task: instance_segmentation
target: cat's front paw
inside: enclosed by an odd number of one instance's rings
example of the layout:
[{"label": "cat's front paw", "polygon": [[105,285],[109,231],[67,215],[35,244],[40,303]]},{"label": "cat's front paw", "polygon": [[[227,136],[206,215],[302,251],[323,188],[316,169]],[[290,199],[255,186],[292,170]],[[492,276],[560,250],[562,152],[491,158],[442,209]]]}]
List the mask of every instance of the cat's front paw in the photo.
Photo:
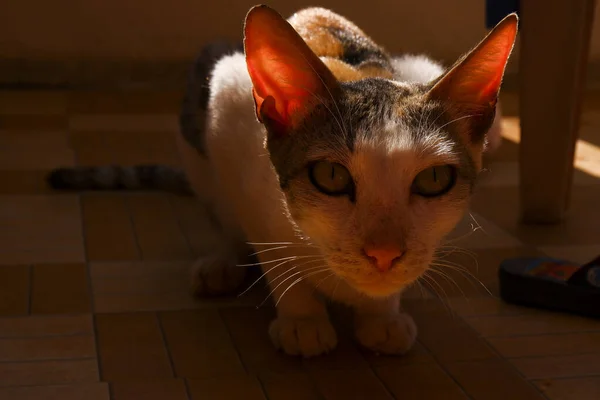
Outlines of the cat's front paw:
[{"label": "cat's front paw", "polygon": [[332,350],[337,346],[337,335],[334,328],[327,317],[301,318],[279,317],[272,322],[269,328],[269,334],[275,347],[290,355],[300,355],[306,357],[312,357],[327,353]]},{"label": "cat's front paw", "polygon": [[238,261],[236,257],[222,253],[216,253],[199,258],[192,267],[191,274],[192,281],[191,288],[194,295],[199,296],[214,296],[234,293],[240,286],[244,280],[245,276],[245,267],[238,266]]},{"label": "cat's front paw", "polygon": [[391,316],[371,315],[358,315],[356,321],[356,336],[359,342],[365,347],[379,353],[390,355],[399,355],[407,353],[415,342],[417,334],[417,328],[413,319],[410,315],[403,313],[399,313]]}]

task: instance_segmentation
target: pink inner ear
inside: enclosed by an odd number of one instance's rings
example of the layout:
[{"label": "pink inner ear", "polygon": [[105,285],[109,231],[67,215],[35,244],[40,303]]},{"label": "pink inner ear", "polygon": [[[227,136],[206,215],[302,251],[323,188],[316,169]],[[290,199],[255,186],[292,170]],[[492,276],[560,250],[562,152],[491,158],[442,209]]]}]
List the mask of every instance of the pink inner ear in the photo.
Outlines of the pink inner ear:
[{"label": "pink inner ear", "polygon": [[448,98],[459,103],[468,103],[474,105],[487,106],[495,102],[502,80],[507,62],[513,47],[517,31],[517,18],[515,14],[506,18],[458,65],[453,68],[432,90],[432,94],[444,98]]},{"label": "pink inner ear", "polygon": [[[335,86],[335,79],[330,72],[287,21],[274,11],[264,5],[251,9],[246,19],[244,43],[248,70],[253,84],[253,91],[259,120],[263,115],[287,127],[293,126],[297,121],[310,112],[316,103],[321,100],[328,90],[328,86]],[[270,97],[275,103],[263,108],[264,101]]]}]

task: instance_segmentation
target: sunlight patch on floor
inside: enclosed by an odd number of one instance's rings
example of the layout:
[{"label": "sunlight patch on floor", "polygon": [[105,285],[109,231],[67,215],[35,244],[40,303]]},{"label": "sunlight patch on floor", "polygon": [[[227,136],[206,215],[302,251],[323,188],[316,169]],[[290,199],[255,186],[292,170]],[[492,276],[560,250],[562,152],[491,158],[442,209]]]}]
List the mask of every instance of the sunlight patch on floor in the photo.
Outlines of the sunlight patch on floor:
[{"label": "sunlight patch on floor", "polygon": [[[600,178],[600,147],[596,145],[581,139],[579,139],[576,144],[575,157],[575,167],[579,170],[595,177]],[[503,128],[503,138],[517,144],[520,142],[520,134],[519,117],[505,117],[502,122]]]}]

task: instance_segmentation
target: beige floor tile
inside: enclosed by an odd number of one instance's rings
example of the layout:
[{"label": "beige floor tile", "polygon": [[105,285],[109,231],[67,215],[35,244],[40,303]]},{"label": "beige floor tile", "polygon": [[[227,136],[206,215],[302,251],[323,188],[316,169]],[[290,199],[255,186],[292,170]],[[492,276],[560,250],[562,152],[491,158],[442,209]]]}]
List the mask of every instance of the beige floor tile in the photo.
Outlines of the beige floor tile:
[{"label": "beige floor tile", "polygon": [[588,245],[586,246],[570,246],[540,247],[541,250],[550,256],[553,257],[570,261],[578,262],[582,264],[586,263],[599,256],[600,254],[600,245]]},{"label": "beige floor tile", "polygon": [[28,338],[50,336],[87,335],[93,334],[93,326],[91,314],[81,314],[80,315],[42,316],[0,318],[0,338]]},{"label": "beige floor tile", "polygon": [[184,94],[180,91],[163,91],[134,90],[130,91],[115,92],[105,91],[80,91],[67,93],[68,111],[72,114],[126,114],[173,113],[179,111],[181,100]]},{"label": "beige floor tile", "polygon": [[170,199],[178,222],[187,239],[187,240],[195,257],[209,253],[213,249],[219,238],[210,222],[210,217],[204,204],[196,199],[191,197],[171,197]]},{"label": "beige floor tile", "polygon": [[72,195],[59,195],[55,196],[0,196],[0,242],[4,244],[0,250],[0,258],[4,264],[32,263],[75,263],[84,261],[84,252],[82,236],[79,198]]},{"label": "beige floor tile", "polygon": [[323,397],[327,400],[366,399],[375,400],[392,400],[393,398],[382,383],[371,370],[322,370],[318,374],[314,374],[313,377],[319,390]]},{"label": "beige floor tile", "polygon": [[445,363],[454,361],[477,360],[496,358],[495,354],[484,340],[478,336],[476,332],[461,320],[458,316],[451,314],[449,310],[435,300],[427,300],[423,301],[411,300],[405,302],[405,308],[414,318],[419,330],[419,341],[441,363]]},{"label": "beige floor tile", "polygon": [[[479,185],[485,187],[517,187],[519,183],[519,166],[518,162],[497,161],[488,163],[481,175]],[[579,170],[574,171],[573,185],[595,185],[600,184],[600,180],[596,177]]]},{"label": "beige floor tile", "polygon": [[462,388],[455,383],[451,377],[436,364],[417,364],[413,365],[380,367],[375,370],[377,374],[396,399],[409,400],[419,400],[423,399],[432,400],[464,400],[468,399]]},{"label": "beige floor tile", "polygon": [[4,400],[85,400],[111,400],[107,383],[90,383],[88,384],[58,385],[54,386],[11,387],[0,388],[0,398]]},{"label": "beige floor tile", "polygon": [[229,336],[228,332],[217,310],[201,310],[197,311],[184,311],[162,312],[159,316],[167,345],[175,371],[176,376],[187,378],[201,378],[243,373],[244,369]]},{"label": "beige floor tile", "polygon": [[99,381],[98,364],[95,359],[84,359],[82,360],[48,361],[22,362],[12,363],[0,363],[0,387],[7,386],[25,386],[48,385],[61,385],[81,383],[93,383]]},{"label": "beige floor tile", "polygon": [[43,338],[24,338],[0,339],[0,362],[35,361],[69,359],[96,358],[95,341],[93,335],[72,335],[70,336],[42,337]]},{"label": "beige floor tile", "polygon": [[45,181],[48,171],[40,170],[0,170],[0,181],[3,183],[0,187],[0,195],[28,195],[51,194],[56,194],[46,183]]},{"label": "beige floor tile", "polygon": [[430,352],[425,349],[423,345],[418,342],[417,341],[409,351],[409,352],[399,357],[397,356],[388,356],[380,355],[366,349],[363,350],[363,355],[372,367],[376,369],[382,367],[388,368],[403,367],[406,365],[425,364],[433,364],[435,361]]},{"label": "beige floor tile", "polygon": [[41,115],[61,115],[66,114],[67,93],[58,91],[0,91],[0,115],[28,115],[32,114]]},{"label": "beige floor tile", "polygon": [[600,353],[592,353],[590,354],[584,354],[557,356],[541,357],[535,357],[517,358],[510,361],[527,379],[537,379],[556,378],[600,375]]},{"label": "beige floor tile", "polygon": [[44,264],[33,266],[32,272],[31,293],[31,314],[57,314],[86,313],[91,312],[91,301],[87,271],[85,264]]},{"label": "beige floor tile", "polygon": [[87,259],[91,261],[140,260],[140,253],[125,199],[121,196],[106,194],[87,194],[82,197],[82,215],[84,227]]},{"label": "beige floor tile", "polygon": [[221,314],[231,336],[234,344],[239,353],[243,363],[250,373],[282,373],[297,372],[302,370],[302,360],[286,356],[280,352],[276,351],[267,334],[269,324],[274,316],[274,310],[266,307],[257,308],[233,308],[221,310]]},{"label": "beige floor tile", "polygon": [[596,376],[597,377],[589,377],[551,380],[552,379],[535,381],[535,383],[546,396],[551,400],[591,400],[600,398],[600,377]]},{"label": "beige floor tile", "polygon": [[532,313],[536,312],[531,308],[521,307],[505,303],[497,297],[488,296],[481,297],[459,297],[447,299],[447,302],[454,312],[463,317],[486,316],[495,315],[499,316],[508,315],[515,315]]},{"label": "beige floor tile", "polygon": [[540,394],[532,384],[522,379],[518,372],[511,366],[507,362],[498,360],[489,360],[485,361],[478,361],[458,363],[451,364],[446,367],[449,373],[473,400],[544,400],[544,396]]},{"label": "beige floor tile", "polygon": [[563,223],[554,225],[523,225],[519,223],[519,197],[517,188],[484,187],[477,191],[473,199],[472,206],[473,210],[512,235],[516,237],[525,244],[544,247],[553,246],[584,245],[597,245],[600,234],[600,226],[597,222],[597,218],[592,217],[597,207],[597,200],[600,196],[600,184],[590,186],[573,186],[569,216]]},{"label": "beige floor tile", "polygon": [[311,379],[307,374],[301,373],[291,373],[287,374],[266,374],[261,377],[261,384],[269,400],[320,400],[321,398]]},{"label": "beige floor tile", "polygon": [[112,384],[112,400],[188,400],[185,384],[184,380],[174,379],[168,380],[145,381],[139,382],[119,382]]},{"label": "beige floor tile", "polygon": [[488,342],[503,356],[509,358],[516,357],[539,356],[564,355],[595,352],[600,353],[600,332],[579,332],[575,333],[551,335],[532,336],[500,337],[488,338]]},{"label": "beige floor tile", "polygon": [[8,266],[0,265],[0,316],[23,315],[29,313],[30,299],[30,281],[31,283],[30,272],[31,268],[28,266]]},{"label": "beige floor tile", "polygon": [[337,329],[338,335],[338,344],[335,350],[324,357],[319,357],[305,360],[305,367],[311,371],[315,371],[314,374],[319,374],[321,370],[340,369],[348,369],[369,371],[370,365],[362,354],[352,334],[353,330],[350,326],[347,330]]},{"label": "beige floor tile", "polygon": [[74,153],[70,147],[68,140],[67,135],[64,131],[34,131],[30,132],[12,131],[0,131],[0,169],[5,170],[47,170],[61,166],[70,166],[74,165]]},{"label": "beige floor tile", "polygon": [[96,326],[98,349],[100,360],[102,379],[106,381],[127,381],[165,379],[172,378],[173,374],[167,351],[165,347],[161,330],[156,315],[148,313],[126,314],[96,314]]},{"label": "beige floor tile", "polygon": [[180,262],[139,262],[117,263],[94,263],[90,265],[90,271],[94,301],[94,308],[96,312],[119,312],[165,310],[200,308],[202,304],[192,296],[190,289],[190,262]]},{"label": "beige floor tile", "polygon": [[141,250],[142,260],[192,260],[193,258],[190,247],[175,216],[173,206],[166,195],[130,195],[128,201],[136,235]]},{"label": "beige floor tile", "polygon": [[93,131],[98,132],[102,131],[111,132],[161,132],[165,131],[174,132],[178,131],[178,123],[176,114],[157,114],[150,114],[127,115],[117,114],[74,114],[69,117],[69,129],[75,131]]},{"label": "beige floor tile", "polygon": [[600,321],[566,314],[558,313],[544,312],[540,311],[539,313],[523,315],[509,316],[497,316],[471,317],[467,318],[467,322],[477,331],[482,335],[488,337],[502,337],[520,335],[533,335],[576,332],[581,331],[600,331]]},{"label": "beige floor tile", "polygon": [[194,379],[188,380],[188,385],[191,396],[191,400],[213,399],[226,400],[236,400],[240,399],[249,400],[267,400],[259,383],[255,378],[247,376],[241,376],[219,379],[205,379],[207,380]]},{"label": "beige floor tile", "polygon": [[128,166],[140,164],[161,164],[173,166],[179,166],[179,160],[172,132],[149,132],[145,131],[127,132],[114,131],[70,131],[70,138],[78,163],[85,166],[110,165],[121,165]]}]

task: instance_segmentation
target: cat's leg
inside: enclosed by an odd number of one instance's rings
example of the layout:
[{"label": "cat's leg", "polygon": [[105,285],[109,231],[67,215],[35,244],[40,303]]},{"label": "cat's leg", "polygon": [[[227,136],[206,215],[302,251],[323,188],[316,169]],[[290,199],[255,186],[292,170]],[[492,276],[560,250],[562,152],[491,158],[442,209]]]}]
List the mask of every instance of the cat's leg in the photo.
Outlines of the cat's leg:
[{"label": "cat's leg", "polygon": [[215,296],[235,293],[240,287],[245,277],[245,272],[247,267],[242,266],[247,260],[248,253],[246,248],[240,244],[227,238],[225,235],[221,235],[219,242],[215,244],[211,251],[199,257],[192,266],[191,271],[191,284],[193,294],[197,296]]},{"label": "cat's leg", "polygon": [[[262,267],[270,287],[272,299],[276,303],[277,317],[271,324],[269,328],[269,334],[275,347],[290,355],[300,355],[306,357],[311,357],[326,353],[335,348],[337,344],[337,335],[330,321],[324,301],[315,292],[315,288],[303,280],[307,274],[317,274],[315,264],[311,267],[300,269],[310,264],[305,261],[292,261],[283,265],[278,265],[283,261],[274,261],[285,257],[276,257],[272,254],[264,253],[259,255]],[[323,276],[327,277],[327,272],[323,269]],[[287,256],[292,257],[297,254]],[[320,260],[315,258],[318,263]]]},{"label": "cat's leg", "polygon": [[406,353],[412,347],[416,340],[417,332],[417,328],[415,323],[411,316],[400,311],[400,293],[384,299],[362,299],[356,302],[354,307],[355,311],[355,332],[357,340],[365,347],[382,354],[398,355]]},{"label": "cat's leg", "polygon": [[247,267],[242,265],[247,263],[249,259],[249,247],[246,243],[238,225],[230,212],[222,205],[206,203],[207,212],[209,216],[213,239],[206,247],[206,251],[196,260],[191,269],[192,287],[193,293],[198,296],[209,296],[231,294],[239,289],[245,277]]}]

